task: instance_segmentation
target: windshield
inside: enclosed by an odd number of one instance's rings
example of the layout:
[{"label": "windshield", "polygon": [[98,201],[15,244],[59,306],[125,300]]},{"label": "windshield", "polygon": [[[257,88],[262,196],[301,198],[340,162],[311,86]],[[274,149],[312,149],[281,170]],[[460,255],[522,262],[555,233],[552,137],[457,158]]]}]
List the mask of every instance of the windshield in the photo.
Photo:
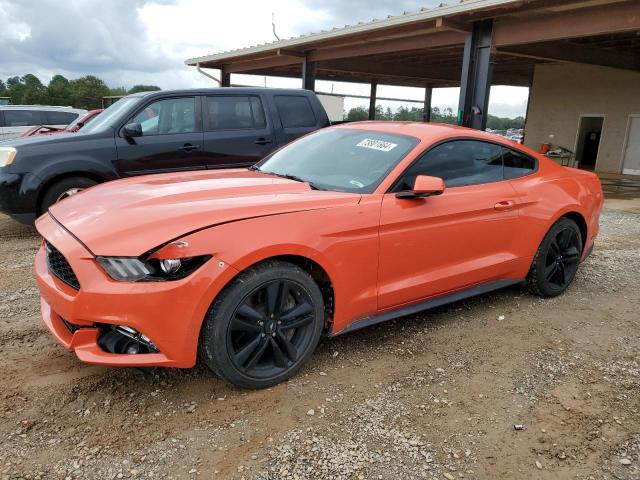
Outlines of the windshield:
[{"label": "windshield", "polygon": [[102,130],[106,127],[112,127],[114,120],[118,118],[123,112],[128,110],[135,103],[139,101],[139,97],[126,97],[120,99],[98,115],[95,120],[81,129],[81,132],[86,133],[90,133]]},{"label": "windshield", "polygon": [[372,193],[393,167],[397,165],[419,142],[416,138],[373,131],[339,128],[318,131],[288,145],[264,159],[255,168],[260,171],[286,177],[290,177],[310,183],[314,187],[322,189],[358,193]]}]

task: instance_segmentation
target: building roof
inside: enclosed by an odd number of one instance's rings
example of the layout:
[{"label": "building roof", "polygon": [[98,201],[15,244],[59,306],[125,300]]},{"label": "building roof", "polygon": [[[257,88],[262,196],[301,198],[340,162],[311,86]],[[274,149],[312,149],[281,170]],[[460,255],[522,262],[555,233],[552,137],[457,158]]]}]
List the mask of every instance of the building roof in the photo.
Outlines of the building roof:
[{"label": "building roof", "polygon": [[437,8],[422,8],[417,12],[404,12],[399,15],[390,15],[385,19],[376,19],[342,27],[335,27],[330,30],[324,30],[268,43],[251,46],[193,58],[185,60],[186,65],[195,66],[200,63],[219,62],[228,59],[235,58],[240,55],[256,54],[276,49],[293,48],[350,35],[358,34],[440,18],[453,17],[457,15],[485,10],[512,4],[522,3],[522,0],[461,0],[453,6],[442,2]]}]

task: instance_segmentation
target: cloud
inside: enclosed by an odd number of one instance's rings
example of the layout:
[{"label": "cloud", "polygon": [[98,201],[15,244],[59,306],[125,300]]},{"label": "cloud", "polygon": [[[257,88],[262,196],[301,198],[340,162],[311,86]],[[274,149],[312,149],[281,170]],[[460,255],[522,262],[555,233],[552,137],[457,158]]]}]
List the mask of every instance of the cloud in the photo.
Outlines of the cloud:
[{"label": "cloud", "polygon": [[[54,75],[59,73],[71,78],[92,74],[99,76],[111,87],[154,84],[164,88],[183,88],[213,85],[211,81],[183,63],[185,59],[274,41],[271,20],[275,13],[278,36],[287,38],[347,24],[401,14],[405,11],[417,12],[421,7],[436,7],[441,0],[269,0],[236,0],[230,1],[191,0],[40,0],[36,2],[21,0],[0,0],[0,78],[33,73],[46,82]],[[418,89],[391,87],[388,96],[407,98],[421,98],[422,94]],[[512,92],[494,97],[501,103],[522,107],[522,93]],[[368,87],[344,84],[335,86],[335,91],[367,95]],[[449,106],[456,103],[457,93],[441,91],[433,99]],[[265,79],[234,75],[234,81],[263,85]],[[297,86],[297,82],[284,79],[269,79],[268,86]],[[499,107],[502,112],[510,109]]]}]

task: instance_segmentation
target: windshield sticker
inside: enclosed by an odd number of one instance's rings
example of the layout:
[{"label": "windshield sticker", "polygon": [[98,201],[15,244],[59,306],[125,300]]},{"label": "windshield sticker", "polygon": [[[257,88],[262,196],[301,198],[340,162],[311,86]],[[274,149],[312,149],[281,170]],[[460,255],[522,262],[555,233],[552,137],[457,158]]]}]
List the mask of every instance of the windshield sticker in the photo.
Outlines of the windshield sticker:
[{"label": "windshield sticker", "polygon": [[366,148],[387,152],[388,152],[397,147],[397,144],[380,140],[372,139],[365,138],[355,146]]}]

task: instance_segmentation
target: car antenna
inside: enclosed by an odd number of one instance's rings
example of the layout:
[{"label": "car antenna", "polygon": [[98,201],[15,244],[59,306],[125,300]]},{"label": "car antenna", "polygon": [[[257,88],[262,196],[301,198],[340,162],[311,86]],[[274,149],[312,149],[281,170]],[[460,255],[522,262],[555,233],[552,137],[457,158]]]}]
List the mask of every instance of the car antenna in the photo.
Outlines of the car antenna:
[{"label": "car antenna", "polygon": [[272,12],[272,27],[273,33],[278,42],[279,40],[280,42],[280,38],[276,32],[275,18],[275,14],[276,13]]}]

